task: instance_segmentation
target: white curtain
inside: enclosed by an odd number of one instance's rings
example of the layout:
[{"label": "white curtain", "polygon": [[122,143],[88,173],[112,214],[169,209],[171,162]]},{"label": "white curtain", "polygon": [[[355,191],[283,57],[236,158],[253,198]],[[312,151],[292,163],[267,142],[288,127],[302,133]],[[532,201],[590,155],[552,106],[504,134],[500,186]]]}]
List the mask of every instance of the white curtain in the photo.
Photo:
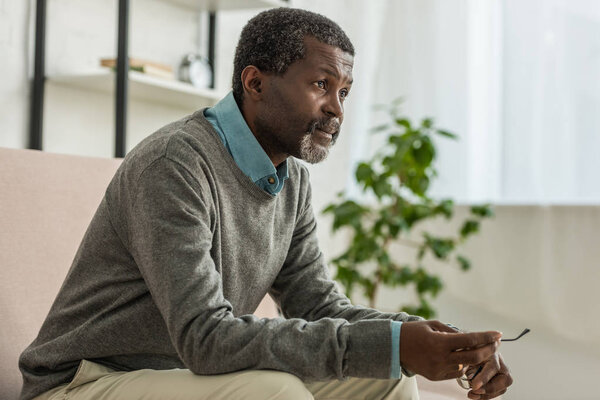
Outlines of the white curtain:
[{"label": "white curtain", "polygon": [[348,102],[345,132],[350,137],[347,186],[351,192],[358,193],[352,183],[351,171],[356,162],[369,156],[383,139],[367,134],[368,128],[382,122],[385,116],[372,112],[371,105],[388,102],[400,96],[405,98],[404,109],[411,118],[434,117],[439,126],[455,132],[460,136],[459,142],[438,139],[440,177],[431,190],[437,196],[451,196],[463,202],[492,201],[502,203],[600,203],[600,23],[600,0],[375,0],[367,2],[356,0],[294,0],[291,5],[323,13],[340,23],[354,42],[357,50],[355,69],[355,86]]},{"label": "white curtain", "polygon": [[505,44],[504,65],[504,141],[502,194],[505,199],[544,202],[600,202],[600,60],[600,2],[593,0],[504,0],[504,40]]}]

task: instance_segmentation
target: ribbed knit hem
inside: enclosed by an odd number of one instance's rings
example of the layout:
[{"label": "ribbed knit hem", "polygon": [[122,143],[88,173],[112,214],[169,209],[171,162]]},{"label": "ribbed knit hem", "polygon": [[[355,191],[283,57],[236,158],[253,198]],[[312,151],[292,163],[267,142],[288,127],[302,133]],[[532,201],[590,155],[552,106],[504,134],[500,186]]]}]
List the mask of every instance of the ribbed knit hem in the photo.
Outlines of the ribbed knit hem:
[{"label": "ribbed knit hem", "polygon": [[391,343],[390,320],[363,320],[345,326],[348,336],[344,375],[354,377],[368,378],[389,379],[391,371]]}]

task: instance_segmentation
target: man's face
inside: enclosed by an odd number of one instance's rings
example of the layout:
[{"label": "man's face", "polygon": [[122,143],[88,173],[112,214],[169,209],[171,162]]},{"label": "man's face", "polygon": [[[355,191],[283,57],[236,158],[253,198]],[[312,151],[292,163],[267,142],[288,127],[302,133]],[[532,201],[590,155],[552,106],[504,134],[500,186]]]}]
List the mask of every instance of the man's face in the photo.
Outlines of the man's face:
[{"label": "man's face", "polygon": [[254,122],[260,142],[265,145],[270,156],[279,154],[299,158],[311,163],[318,163],[326,158],[330,148],[335,142],[339,134],[344,112],[344,101],[350,90],[352,83],[353,57],[340,49],[320,42],[310,37],[305,39],[305,58],[292,63],[281,77],[270,73],[263,82],[263,99],[256,115]]}]

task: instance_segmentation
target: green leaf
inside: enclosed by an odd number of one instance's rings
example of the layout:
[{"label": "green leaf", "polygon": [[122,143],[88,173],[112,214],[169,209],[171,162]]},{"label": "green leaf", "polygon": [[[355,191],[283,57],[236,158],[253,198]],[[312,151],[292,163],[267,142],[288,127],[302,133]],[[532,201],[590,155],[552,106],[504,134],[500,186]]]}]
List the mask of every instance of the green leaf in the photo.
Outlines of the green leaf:
[{"label": "green leaf", "polygon": [[442,288],[442,283],[439,277],[428,274],[425,272],[422,278],[418,281],[417,286],[417,290],[419,294],[431,293],[432,297],[436,297],[439,292]]},{"label": "green leaf", "polygon": [[380,267],[385,268],[389,268],[391,265],[391,260],[388,252],[382,249],[382,251],[378,254],[377,259],[377,261]]},{"label": "green leaf", "polygon": [[384,179],[376,179],[373,183],[373,184],[372,188],[375,195],[380,199],[385,196],[388,196],[392,194],[392,188],[390,184]]},{"label": "green leaf", "polygon": [[452,139],[458,139],[458,136],[448,131],[437,129],[436,132],[441,135]]},{"label": "green leaf", "polygon": [[338,266],[335,278],[338,281],[344,286],[347,297],[350,297],[354,284],[359,281],[362,277],[355,269],[351,268]]},{"label": "green leaf", "polygon": [[425,128],[431,128],[433,125],[433,119],[431,118],[426,118],[422,120],[421,126]]},{"label": "green leaf", "polygon": [[332,203],[332,204],[327,205],[322,211],[322,214],[332,213],[333,211],[337,206],[337,205]]},{"label": "green leaf", "polygon": [[453,239],[442,239],[433,237],[426,233],[424,235],[426,239],[426,244],[432,251],[436,257],[436,258],[445,260],[448,256],[454,249],[455,243]]},{"label": "green leaf", "polygon": [[412,147],[412,154],[414,159],[420,168],[424,170],[426,167],[430,166],[435,157],[435,149],[431,141],[428,137],[424,137],[419,140],[414,140]]},{"label": "green leaf", "polygon": [[333,229],[335,231],[343,226],[348,226],[359,227],[361,224],[361,219],[364,214],[368,212],[368,209],[351,200],[347,200],[336,206],[330,206],[325,209],[326,212],[330,212],[334,214]]},{"label": "green leaf", "polygon": [[354,262],[361,263],[369,260],[375,257],[380,249],[380,247],[375,237],[371,233],[367,234],[363,232],[359,232],[354,235],[349,252]]},{"label": "green leaf", "polygon": [[395,120],[396,124],[402,126],[408,131],[412,130],[411,129],[411,124],[409,120],[405,118],[399,118]]},{"label": "green leaf", "polygon": [[374,172],[370,164],[363,162],[357,166],[356,170],[355,175],[357,182],[362,183],[365,188],[370,187],[373,185],[374,176]]},{"label": "green leaf", "polygon": [[440,202],[435,208],[435,212],[444,215],[444,217],[448,219],[452,217],[453,213],[453,208],[454,204],[453,200],[449,199],[445,199]]},{"label": "green leaf", "polygon": [[479,221],[473,220],[467,220],[463,225],[460,231],[460,237],[465,238],[479,231],[480,224]]},{"label": "green leaf", "polygon": [[396,154],[388,156],[383,158],[382,163],[385,169],[385,171],[391,175],[395,175],[403,169],[402,157]]},{"label": "green leaf", "polygon": [[491,205],[489,204],[484,204],[486,205],[476,206],[472,206],[470,210],[472,214],[484,218],[494,217],[494,212]]},{"label": "green leaf", "polygon": [[408,202],[405,202],[400,205],[401,216],[405,219],[406,223],[409,228],[413,226],[417,222],[430,216],[435,215],[435,211],[432,208],[425,204],[412,204]]},{"label": "green leaf", "polygon": [[389,218],[387,222],[388,222],[389,233],[391,237],[395,238],[399,235],[401,231],[408,230],[408,225],[404,219],[402,217],[398,216],[394,216]]},{"label": "green leaf", "polygon": [[404,266],[395,271],[395,278],[397,282],[401,285],[405,285],[414,280],[415,275],[412,269],[408,266]]},{"label": "green leaf", "polygon": [[471,268],[471,264],[469,260],[465,257],[461,255],[459,255],[457,256],[457,260],[459,263],[462,271],[467,271]]}]

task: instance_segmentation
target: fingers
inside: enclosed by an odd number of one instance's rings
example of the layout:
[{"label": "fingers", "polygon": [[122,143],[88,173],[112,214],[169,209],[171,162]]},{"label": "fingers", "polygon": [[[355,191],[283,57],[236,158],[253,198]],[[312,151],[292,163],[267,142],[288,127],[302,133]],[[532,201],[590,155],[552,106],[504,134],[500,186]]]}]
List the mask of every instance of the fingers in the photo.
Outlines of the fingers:
[{"label": "fingers", "polygon": [[484,366],[472,365],[474,366],[469,366],[466,371],[465,374],[469,380],[471,380],[480,372],[483,367]]},{"label": "fingers", "polygon": [[459,365],[454,365],[450,367],[450,369],[446,371],[446,373],[442,376],[440,380],[452,379],[456,379],[464,377],[466,372],[469,367],[465,365],[461,364],[457,364]]},{"label": "fingers", "polygon": [[487,360],[494,355],[498,346],[497,342],[495,342],[484,346],[470,350],[466,350],[456,351],[452,352],[448,357],[449,363],[454,364],[458,364],[477,365],[482,363]]},{"label": "fingers", "polygon": [[460,379],[464,375],[463,370],[455,370],[447,372],[438,380]]},{"label": "fingers", "polygon": [[506,392],[508,387],[512,384],[512,378],[508,375],[498,374],[489,382],[484,386],[476,390],[474,389],[469,392],[468,397],[472,399],[491,399],[496,397]]},{"label": "fingers", "polygon": [[[508,369],[504,363],[501,356],[498,354],[494,361],[487,362],[485,366],[490,365],[487,371],[482,370],[481,375],[488,374],[497,367],[498,367],[499,372],[495,375],[486,383],[485,383],[480,388],[478,382],[476,382],[479,375],[471,382],[473,390],[470,391],[468,397],[472,399],[480,399],[485,400],[497,397],[506,392],[508,387],[513,383],[513,380]],[[487,379],[483,379],[484,383]]]},{"label": "fingers", "polygon": [[500,361],[497,355],[494,355],[484,364],[481,370],[471,381],[471,387],[475,390],[479,389],[485,385],[501,371]]},{"label": "fingers", "polygon": [[467,396],[468,396],[469,399],[478,400],[484,400],[493,399],[505,393],[506,393],[507,389],[505,389],[501,391],[496,393],[490,394],[486,394],[480,395],[469,392]]},{"label": "fingers", "polygon": [[500,332],[494,331],[488,331],[486,332],[458,333],[455,333],[451,335],[447,335],[447,341],[452,350],[469,349],[476,348],[480,346],[485,345],[499,341],[502,335]]}]

